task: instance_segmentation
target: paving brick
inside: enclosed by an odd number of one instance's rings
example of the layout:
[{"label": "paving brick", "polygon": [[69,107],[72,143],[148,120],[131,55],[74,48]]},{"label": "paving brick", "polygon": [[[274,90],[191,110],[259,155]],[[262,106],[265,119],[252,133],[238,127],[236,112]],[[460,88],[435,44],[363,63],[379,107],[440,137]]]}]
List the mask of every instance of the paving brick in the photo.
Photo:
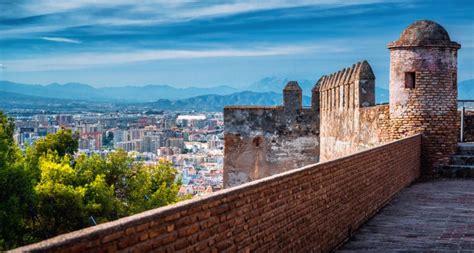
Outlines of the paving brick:
[{"label": "paving brick", "polygon": [[388,252],[402,251],[407,252],[413,251],[418,252],[445,252],[449,250],[474,252],[473,230],[474,223],[474,180],[452,179],[442,179],[417,183],[401,191],[385,208],[353,234],[349,241],[335,252],[355,252],[359,251]]}]

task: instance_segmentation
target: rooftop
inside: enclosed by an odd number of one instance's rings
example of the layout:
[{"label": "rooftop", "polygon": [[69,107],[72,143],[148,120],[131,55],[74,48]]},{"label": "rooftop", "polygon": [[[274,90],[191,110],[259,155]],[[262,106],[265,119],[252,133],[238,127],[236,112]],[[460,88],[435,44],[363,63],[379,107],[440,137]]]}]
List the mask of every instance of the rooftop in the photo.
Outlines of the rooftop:
[{"label": "rooftop", "polygon": [[298,83],[296,82],[298,81],[289,81],[284,88],[284,91],[289,90],[302,91],[302,90]]},{"label": "rooftop", "polygon": [[389,48],[416,46],[444,46],[449,47],[460,48],[459,44],[451,40],[446,30],[442,26],[435,22],[428,20],[418,20],[406,28],[401,34],[400,38],[396,41],[389,44]]}]

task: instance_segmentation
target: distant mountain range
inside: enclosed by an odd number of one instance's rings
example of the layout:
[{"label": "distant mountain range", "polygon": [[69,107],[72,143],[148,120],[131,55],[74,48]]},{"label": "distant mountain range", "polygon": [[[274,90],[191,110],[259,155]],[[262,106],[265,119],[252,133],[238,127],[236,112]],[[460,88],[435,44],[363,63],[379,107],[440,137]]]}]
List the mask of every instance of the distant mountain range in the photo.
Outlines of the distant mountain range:
[{"label": "distant mountain range", "polygon": [[[260,93],[269,92],[281,93],[288,80],[287,78],[272,77],[268,77],[241,88],[236,88],[225,85],[207,88],[194,87],[182,88],[177,88],[167,85],[126,86],[124,87],[109,87],[95,88],[87,84],[75,83],[41,85],[17,83],[6,81],[0,81],[0,91],[42,97],[95,101],[120,102],[152,102],[161,99],[177,100],[206,95],[227,95],[244,91],[251,91]],[[303,95],[307,96],[311,96],[311,90],[314,85],[313,81],[303,79],[298,81],[303,91]],[[389,92],[383,89],[380,89],[381,98],[388,98],[384,94]]]},{"label": "distant mountain range", "polygon": [[0,81],[0,91],[5,92],[9,92],[27,95],[53,98],[76,99],[94,101],[137,102],[151,102],[160,99],[180,99],[209,94],[224,95],[240,91],[239,90],[228,86],[220,86],[208,88],[199,88],[195,87],[183,88],[176,88],[166,85],[127,86],[123,87],[111,87],[95,88],[87,84],[73,83],[59,84],[55,83],[47,85],[37,85],[16,83],[7,81]]},{"label": "distant mountain range", "polygon": [[[187,110],[220,111],[222,111],[225,106],[232,105],[250,105],[273,106],[282,104],[282,94],[273,92],[260,92],[244,91],[226,95],[206,95],[185,99],[173,101],[165,99],[161,99],[153,103],[148,103],[161,110],[174,110],[178,109]],[[303,96],[303,103],[306,107],[310,105],[311,98],[307,96]]]},{"label": "distant mountain range", "polygon": [[0,94],[0,110],[5,111],[38,111],[68,112],[101,111],[111,111],[117,108],[117,106],[110,103],[96,102],[80,100],[41,97],[1,91]]},{"label": "distant mountain range", "polygon": [[[36,105],[36,108],[45,107],[59,109],[65,107],[72,108],[76,107],[86,109],[101,104],[100,107],[116,107],[120,104],[123,108],[123,104],[142,106],[159,110],[197,110],[220,111],[225,105],[278,105],[282,103],[282,89],[289,80],[285,78],[269,77],[239,89],[228,86],[219,86],[208,88],[191,87],[187,88],[176,88],[166,85],[150,85],[138,87],[133,86],[97,88],[84,84],[76,83],[41,85],[22,84],[5,81],[0,81],[0,109],[23,108],[29,108]],[[474,99],[474,79],[459,82],[459,99]],[[311,90],[315,82],[307,80],[298,80],[303,90],[303,104],[307,107],[310,103]],[[376,87],[376,103],[389,102],[389,93],[387,89]]]},{"label": "distant mountain range", "polygon": [[[250,91],[259,92],[272,92],[281,93],[285,85],[290,81],[288,78],[274,77],[266,77],[245,87],[241,89]],[[303,95],[307,96],[311,96],[311,91],[315,83],[316,82],[304,79],[297,80],[299,85],[303,91]]]}]

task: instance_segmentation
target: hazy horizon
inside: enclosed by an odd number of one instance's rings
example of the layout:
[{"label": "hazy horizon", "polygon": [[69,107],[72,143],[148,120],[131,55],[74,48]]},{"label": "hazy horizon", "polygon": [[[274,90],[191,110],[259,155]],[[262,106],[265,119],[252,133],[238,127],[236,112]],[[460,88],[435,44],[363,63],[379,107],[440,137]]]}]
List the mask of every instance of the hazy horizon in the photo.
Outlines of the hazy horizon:
[{"label": "hazy horizon", "polygon": [[168,85],[179,88],[192,87],[213,87],[223,85],[240,88],[264,78],[273,76],[295,80],[307,79],[315,82],[322,75],[334,72],[362,60],[368,60],[376,74],[376,86],[388,88],[389,51],[386,47],[389,42],[397,39],[404,28],[416,20],[429,19],[436,21],[446,28],[452,39],[462,45],[459,55],[458,81],[474,79],[474,16],[474,1],[407,1],[360,0],[348,2],[340,0],[308,1],[236,1],[214,2],[178,1],[171,3],[160,1],[149,1],[140,4],[130,0],[107,1],[103,0],[95,1],[85,0],[59,3],[50,0],[4,1],[0,3],[0,80],[31,84],[70,83],[82,83],[97,87],[143,86],[148,84],[159,85]]}]

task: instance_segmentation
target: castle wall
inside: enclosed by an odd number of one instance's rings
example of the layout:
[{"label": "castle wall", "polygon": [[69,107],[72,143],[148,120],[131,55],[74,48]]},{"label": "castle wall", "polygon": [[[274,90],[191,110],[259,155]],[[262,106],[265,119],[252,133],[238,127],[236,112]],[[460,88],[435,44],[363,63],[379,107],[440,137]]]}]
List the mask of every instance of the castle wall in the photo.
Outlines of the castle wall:
[{"label": "castle wall", "polygon": [[[429,175],[434,173],[435,169],[440,166],[449,163],[449,158],[456,150],[459,131],[456,123],[458,119],[457,108],[457,85],[456,81],[457,69],[457,49],[432,47],[413,47],[409,48],[392,48],[390,54],[391,63],[390,68],[390,114],[392,129],[392,138],[397,139],[417,133],[423,133],[424,172]],[[415,88],[405,88],[405,72],[415,72]]]},{"label": "castle wall", "polygon": [[[304,136],[294,118],[301,112],[301,89],[296,82],[289,82],[284,90],[284,106],[272,112],[274,122],[268,122],[271,127],[264,131],[249,121],[233,121],[233,117],[243,113],[241,110],[227,110],[226,129],[236,126],[233,130],[226,131],[226,140],[224,174],[224,185],[228,187],[304,165],[318,159],[301,154],[308,152],[315,155],[319,146],[320,161],[326,161],[375,146],[385,142],[421,133],[423,137],[423,172],[427,175],[433,175],[439,167],[448,164],[451,156],[455,153],[459,136],[457,112],[457,51],[461,46],[450,40],[448,33],[439,25],[429,20],[422,20],[414,23],[404,30],[399,40],[389,44],[390,54],[390,106],[375,106],[375,77],[369,64],[364,61],[329,75],[322,76],[312,91],[312,106],[314,113],[319,111],[320,123],[320,133],[318,145],[311,145],[313,137],[316,141],[316,127],[310,131],[315,134]],[[303,123],[300,127],[312,129],[310,125]],[[253,145],[261,139],[263,143],[257,147]],[[283,132],[279,129],[297,129]],[[317,122],[307,118],[312,124]],[[467,131],[467,141],[471,137]]]},{"label": "castle wall", "polygon": [[320,160],[325,161],[333,159],[381,144],[389,139],[389,110],[388,105],[374,106],[375,102],[375,77],[368,62],[360,62],[351,67],[321,78],[319,82],[320,91],[321,111],[320,139],[321,141]]},{"label": "castle wall", "polygon": [[329,252],[345,240],[362,224],[373,216],[397,193],[416,179],[419,175],[421,138],[417,135],[383,145],[332,161],[308,166],[217,192],[207,196],[182,202],[59,236],[39,243],[16,249],[17,252],[113,252],[117,251],[130,252],[320,252]]},{"label": "castle wall", "polygon": [[225,140],[224,159],[224,187],[226,188],[301,167],[319,161],[319,115],[310,109],[285,110],[283,106],[275,107],[241,107],[232,106],[224,108],[224,136]]},{"label": "castle wall", "polygon": [[321,140],[320,161],[326,161],[362,150],[373,147],[390,140],[389,131],[390,131],[389,108],[388,104],[364,108],[357,108],[329,114],[325,116],[321,115],[324,121],[321,125]]}]

